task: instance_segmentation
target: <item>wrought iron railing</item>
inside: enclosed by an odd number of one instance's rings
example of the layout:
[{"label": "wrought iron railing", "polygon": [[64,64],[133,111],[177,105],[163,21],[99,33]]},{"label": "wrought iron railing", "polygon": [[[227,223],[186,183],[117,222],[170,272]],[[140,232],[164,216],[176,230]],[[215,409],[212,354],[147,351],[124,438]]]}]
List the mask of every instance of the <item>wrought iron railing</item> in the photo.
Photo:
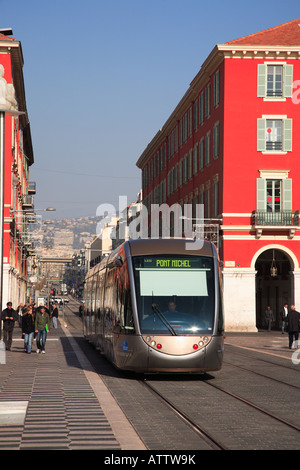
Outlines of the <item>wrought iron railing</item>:
[{"label": "wrought iron railing", "polygon": [[282,142],[280,141],[267,141],[266,144],[266,150],[282,150]]},{"label": "wrought iron railing", "polygon": [[265,211],[254,211],[252,214],[252,225],[271,226],[299,226],[299,210],[295,211],[296,212],[288,211],[271,212]]}]

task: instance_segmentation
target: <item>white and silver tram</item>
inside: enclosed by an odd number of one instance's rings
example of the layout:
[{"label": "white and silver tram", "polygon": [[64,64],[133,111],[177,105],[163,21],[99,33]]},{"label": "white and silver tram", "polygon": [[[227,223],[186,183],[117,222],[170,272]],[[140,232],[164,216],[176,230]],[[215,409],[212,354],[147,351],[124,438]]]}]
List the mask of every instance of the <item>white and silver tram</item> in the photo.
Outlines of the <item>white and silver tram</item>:
[{"label": "white and silver tram", "polygon": [[164,372],[197,373],[221,369],[224,344],[224,330],[220,271],[216,249],[212,243],[204,242],[201,249],[187,249],[187,243],[196,243],[182,239],[140,239],[125,242],[86,274],[84,294],[85,306],[83,318],[84,334],[117,368],[144,373]]}]

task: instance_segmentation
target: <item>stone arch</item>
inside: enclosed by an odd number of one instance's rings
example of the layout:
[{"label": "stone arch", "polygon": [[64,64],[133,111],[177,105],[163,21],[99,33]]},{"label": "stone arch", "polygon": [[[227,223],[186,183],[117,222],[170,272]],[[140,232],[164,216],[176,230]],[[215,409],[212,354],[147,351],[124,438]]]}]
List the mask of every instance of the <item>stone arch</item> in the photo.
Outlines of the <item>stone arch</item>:
[{"label": "stone arch", "polygon": [[297,258],[293,252],[290,249],[283,245],[277,244],[270,244],[264,246],[256,252],[252,259],[251,264],[251,268],[255,270],[255,265],[257,260],[262,253],[267,250],[272,249],[282,251],[286,254],[289,259],[291,264],[292,270],[297,271],[299,270],[299,263]]},{"label": "stone arch", "polygon": [[[255,286],[256,298],[256,326],[259,328],[266,328],[265,315],[265,310],[269,304],[273,312],[274,318],[273,328],[279,329],[281,325],[281,308],[286,302],[290,305],[295,302],[294,275],[295,271],[299,270],[299,264],[297,258],[293,252],[285,246],[278,244],[270,244],[264,246],[256,252],[251,261],[251,266],[256,272]],[[270,271],[272,264],[273,255],[276,261],[277,273],[274,277]]]}]

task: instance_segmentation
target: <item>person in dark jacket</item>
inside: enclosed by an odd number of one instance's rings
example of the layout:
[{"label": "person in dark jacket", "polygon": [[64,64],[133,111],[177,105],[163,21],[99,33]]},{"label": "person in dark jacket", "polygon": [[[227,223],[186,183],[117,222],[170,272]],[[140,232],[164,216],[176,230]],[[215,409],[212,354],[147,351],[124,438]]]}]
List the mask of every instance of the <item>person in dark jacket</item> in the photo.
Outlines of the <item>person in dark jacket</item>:
[{"label": "person in dark jacket", "polygon": [[56,329],[58,325],[57,323],[58,315],[58,309],[56,304],[53,304],[53,309],[51,314],[53,325],[54,328]]},{"label": "person in dark jacket", "polygon": [[3,340],[5,344],[6,348],[6,350],[10,350],[11,349],[13,333],[14,326],[16,321],[18,321],[18,317],[17,312],[12,308],[12,304],[13,303],[9,302],[7,304],[7,308],[2,311],[1,315],[1,319],[3,322]]},{"label": "person in dark jacket", "polygon": [[32,345],[33,338],[35,329],[35,322],[33,312],[33,308],[34,307],[30,306],[24,311],[22,318],[22,332],[24,336],[24,346],[25,352],[30,353],[31,353]]},{"label": "person in dark jacket", "polygon": [[288,314],[287,321],[287,325],[289,337],[289,348],[292,349],[297,349],[298,345],[299,329],[300,313],[296,310],[294,305],[291,305],[291,308]]}]

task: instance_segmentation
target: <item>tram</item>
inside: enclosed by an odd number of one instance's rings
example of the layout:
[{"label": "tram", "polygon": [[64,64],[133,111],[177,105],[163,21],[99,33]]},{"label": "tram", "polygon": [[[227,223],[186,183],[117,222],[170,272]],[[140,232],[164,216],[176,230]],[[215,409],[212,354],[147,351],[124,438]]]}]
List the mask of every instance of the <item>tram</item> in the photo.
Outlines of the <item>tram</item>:
[{"label": "tram", "polygon": [[201,249],[196,249],[196,242],[183,239],[139,239],[126,241],[86,274],[84,293],[85,304],[83,316],[84,336],[112,362],[117,368],[140,373],[201,373],[220,369],[222,365],[224,344],[224,332],[221,279],[217,253],[214,244],[204,241]]}]

